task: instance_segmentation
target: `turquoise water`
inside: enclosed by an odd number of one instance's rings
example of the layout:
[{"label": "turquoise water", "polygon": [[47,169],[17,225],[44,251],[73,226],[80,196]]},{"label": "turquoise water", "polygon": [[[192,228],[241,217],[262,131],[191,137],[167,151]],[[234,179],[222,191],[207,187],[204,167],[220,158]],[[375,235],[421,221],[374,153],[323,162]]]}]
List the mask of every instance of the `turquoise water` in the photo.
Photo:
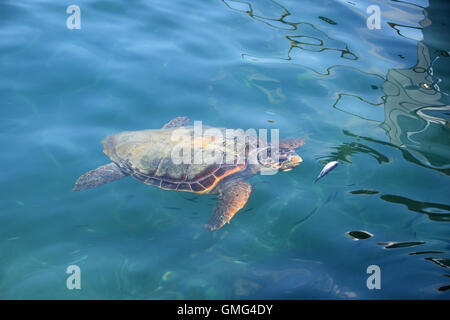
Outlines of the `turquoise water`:
[{"label": "turquoise water", "polygon": [[[393,298],[448,299],[450,280],[450,203],[449,199],[450,149],[449,113],[450,74],[448,9],[447,1],[377,1],[381,14],[381,29],[370,30],[366,25],[368,1],[268,1],[57,1],[4,1],[0,5],[0,96],[2,116],[0,120],[1,163],[0,234],[0,299],[280,299],[389,299]],[[70,192],[78,176],[109,161],[99,144],[106,135],[127,130],[158,128],[176,116],[187,116],[208,125],[232,128],[280,129],[280,135],[304,137],[306,144],[298,150],[305,162],[290,172],[250,178],[254,190],[246,206],[223,229],[209,233],[203,228],[215,204],[215,197],[156,189],[128,178],[82,192]],[[66,8],[73,3],[81,8],[81,30],[66,28]],[[81,290],[66,289],[66,268],[72,264],[81,268]],[[381,289],[368,290],[366,283],[369,265],[379,265],[381,272]],[[341,165],[317,183],[312,182],[326,162],[337,160]]]}]

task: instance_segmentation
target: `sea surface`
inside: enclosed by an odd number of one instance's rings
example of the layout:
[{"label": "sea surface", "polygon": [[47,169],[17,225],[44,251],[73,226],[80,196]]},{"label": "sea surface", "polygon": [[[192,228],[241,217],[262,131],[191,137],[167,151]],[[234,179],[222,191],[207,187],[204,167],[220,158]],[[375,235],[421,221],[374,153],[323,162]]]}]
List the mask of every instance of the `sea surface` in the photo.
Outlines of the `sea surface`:
[{"label": "sea surface", "polygon": [[[305,1],[283,0],[234,1],[230,0],[111,1],[83,0],[2,0],[0,6],[0,299],[450,299],[450,79],[449,2],[444,0],[365,1],[315,0]],[[216,196],[160,190],[128,177],[94,189],[71,192],[78,176],[110,161],[102,152],[103,137],[122,131],[158,128],[177,116],[185,116],[209,126],[249,129],[278,129],[281,137],[302,137],[306,144],[297,150],[304,162],[292,171],[251,177],[253,191],[245,207],[222,229],[208,233],[204,227],[215,205]],[[323,166],[333,160],[340,164],[320,181],[313,183]],[[80,289],[69,289],[76,282],[66,268],[74,265],[80,267]],[[71,4],[80,8],[80,29],[74,28],[76,11],[66,11]],[[380,14],[379,30],[375,22],[373,4]]]}]

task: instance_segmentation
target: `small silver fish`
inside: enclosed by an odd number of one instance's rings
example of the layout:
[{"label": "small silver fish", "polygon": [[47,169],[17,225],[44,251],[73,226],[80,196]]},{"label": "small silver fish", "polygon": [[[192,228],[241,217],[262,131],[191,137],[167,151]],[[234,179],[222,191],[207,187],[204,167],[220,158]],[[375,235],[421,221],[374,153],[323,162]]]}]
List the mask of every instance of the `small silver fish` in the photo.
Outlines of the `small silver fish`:
[{"label": "small silver fish", "polygon": [[332,170],[339,164],[337,161],[334,161],[327,163],[321,171],[317,177],[314,182],[316,182],[331,171]]}]

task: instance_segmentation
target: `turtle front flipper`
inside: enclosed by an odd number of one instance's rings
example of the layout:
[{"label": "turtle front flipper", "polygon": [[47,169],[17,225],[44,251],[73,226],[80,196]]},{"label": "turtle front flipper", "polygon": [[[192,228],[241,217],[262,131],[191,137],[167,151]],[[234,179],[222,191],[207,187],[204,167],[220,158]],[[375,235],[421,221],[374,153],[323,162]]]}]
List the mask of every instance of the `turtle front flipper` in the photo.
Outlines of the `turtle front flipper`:
[{"label": "turtle front flipper", "polygon": [[187,126],[191,124],[191,120],[189,118],[185,117],[176,117],[163,126],[163,129],[180,127]]},{"label": "turtle front flipper", "polygon": [[114,163],[111,163],[104,166],[101,166],[82,175],[76,182],[74,187],[72,191],[77,191],[95,187],[120,179],[127,176],[126,174],[122,172],[118,166]]},{"label": "turtle front flipper", "polygon": [[217,186],[219,193],[219,195],[216,207],[206,226],[206,230],[212,231],[221,228],[225,223],[229,222],[234,215],[246,204],[251,192],[251,185],[243,179],[234,179],[222,183]]}]

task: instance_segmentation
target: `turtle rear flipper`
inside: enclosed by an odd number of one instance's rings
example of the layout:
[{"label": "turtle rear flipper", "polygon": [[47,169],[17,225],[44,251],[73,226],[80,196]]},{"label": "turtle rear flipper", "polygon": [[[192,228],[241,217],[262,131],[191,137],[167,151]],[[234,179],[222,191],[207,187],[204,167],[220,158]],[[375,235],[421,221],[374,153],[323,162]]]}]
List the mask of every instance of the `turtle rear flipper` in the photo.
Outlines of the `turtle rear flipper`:
[{"label": "turtle rear flipper", "polygon": [[104,166],[101,166],[82,175],[76,182],[74,187],[72,191],[78,191],[99,186],[122,178],[128,176],[122,172],[118,166],[115,163],[111,163]]},{"label": "turtle rear flipper", "polygon": [[246,204],[251,192],[251,185],[243,179],[234,179],[223,183],[223,185],[218,185],[219,191],[219,198],[215,209],[206,226],[206,230],[212,231],[221,228],[225,223],[229,222],[234,215]]}]

